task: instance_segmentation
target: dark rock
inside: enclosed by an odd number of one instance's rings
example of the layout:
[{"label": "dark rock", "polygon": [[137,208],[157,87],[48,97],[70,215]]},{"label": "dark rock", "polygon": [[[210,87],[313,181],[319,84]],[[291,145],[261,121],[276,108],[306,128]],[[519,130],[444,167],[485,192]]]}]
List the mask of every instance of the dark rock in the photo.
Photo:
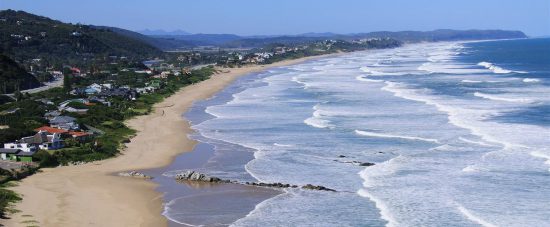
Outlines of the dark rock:
[{"label": "dark rock", "polygon": [[185,171],[187,172],[180,173],[175,176],[175,179],[178,180],[198,181],[207,182],[227,183],[230,181],[226,180],[223,180],[219,178],[215,177],[208,176],[208,175],[193,171]]},{"label": "dark rock", "polygon": [[336,190],[324,187],[325,186],[319,186],[308,184],[303,186],[302,185],[302,189],[315,190],[325,191],[329,191],[336,192]]},{"label": "dark rock", "polygon": [[340,155],[337,157],[341,158],[345,158],[347,156],[343,155]]},{"label": "dark rock", "polygon": [[364,162],[362,163],[360,163],[359,166],[371,166],[376,165],[374,163]]}]

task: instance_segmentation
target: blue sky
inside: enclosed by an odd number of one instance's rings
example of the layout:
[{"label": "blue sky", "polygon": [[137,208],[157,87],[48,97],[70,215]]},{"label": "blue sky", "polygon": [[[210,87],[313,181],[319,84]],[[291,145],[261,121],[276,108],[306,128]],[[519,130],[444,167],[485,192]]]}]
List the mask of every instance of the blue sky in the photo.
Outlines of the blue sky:
[{"label": "blue sky", "polygon": [[67,22],[113,26],[134,30],[153,29],[174,30],[179,29],[194,33],[229,33],[243,35],[260,35],[297,34],[309,32],[324,32],[351,33],[375,31],[430,30],[441,28],[462,29],[502,29],[521,30],[531,36],[550,36],[550,0],[371,0],[199,0],[43,0],[0,0],[0,9],[9,9],[23,10]]}]

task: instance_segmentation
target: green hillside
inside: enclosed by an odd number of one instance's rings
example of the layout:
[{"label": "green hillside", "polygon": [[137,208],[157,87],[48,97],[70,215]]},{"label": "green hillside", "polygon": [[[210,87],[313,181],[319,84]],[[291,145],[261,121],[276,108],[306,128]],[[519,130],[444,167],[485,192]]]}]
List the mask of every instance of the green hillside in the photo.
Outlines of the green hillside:
[{"label": "green hillside", "polygon": [[24,62],[30,59],[44,59],[50,61],[76,61],[84,59],[99,58],[107,56],[124,56],[130,58],[145,58],[161,54],[160,50],[140,40],[121,35],[108,29],[97,28],[92,26],[66,23],[35,15],[23,11],[5,10],[0,12],[0,49],[3,49],[4,53],[18,62]]},{"label": "green hillside", "polygon": [[36,87],[40,85],[39,81],[32,75],[28,73],[14,61],[8,57],[0,53],[0,94],[11,93],[17,90],[21,90],[28,89]]}]

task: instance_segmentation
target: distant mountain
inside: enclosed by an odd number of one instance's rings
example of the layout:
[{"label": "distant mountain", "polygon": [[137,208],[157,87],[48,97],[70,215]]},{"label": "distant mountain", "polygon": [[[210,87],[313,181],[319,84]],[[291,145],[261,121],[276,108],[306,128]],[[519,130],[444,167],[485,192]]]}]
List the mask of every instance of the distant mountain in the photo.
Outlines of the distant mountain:
[{"label": "distant mountain", "polygon": [[156,38],[171,39],[190,42],[196,45],[200,45],[205,46],[209,45],[216,46],[222,45],[222,44],[233,41],[243,39],[243,37],[237,35],[231,34],[194,34],[190,35],[167,36],[151,36]]},{"label": "distant mountain", "polygon": [[309,32],[311,33],[305,33],[297,35],[295,36],[302,37],[332,37],[340,35],[338,34],[329,32],[325,32],[321,33]]},{"label": "distant mountain", "polygon": [[[335,39],[348,41],[357,39],[380,38],[390,38],[409,43],[420,42],[448,41],[471,40],[503,39],[518,38],[525,38],[527,37],[522,31],[487,30],[456,30],[443,29],[432,31],[408,31],[392,32],[386,31],[351,34],[339,34],[327,32],[325,33],[306,33],[297,35],[277,36],[241,36],[229,34],[199,34],[171,36],[167,35],[161,36],[150,36],[156,39],[164,39],[156,42],[163,43],[169,41],[175,43],[184,42],[179,44],[180,47],[209,46],[215,46],[225,48],[255,48],[276,43],[283,44],[298,44],[329,39]],[[158,47],[166,50],[170,45],[165,45],[153,44]]]},{"label": "distant mountain", "polygon": [[12,93],[17,90],[23,90],[33,88],[40,86],[40,82],[32,75],[28,73],[13,60],[6,55],[0,54],[0,94],[8,93]]},{"label": "distant mountain", "polygon": [[155,47],[162,50],[171,50],[191,48],[196,46],[194,43],[183,40],[177,40],[171,36],[167,36],[166,38],[154,36],[144,35],[144,34],[128,30],[114,27],[96,26],[97,28],[109,30],[121,35],[134,39],[139,40]]},{"label": "distant mountain", "polygon": [[40,16],[34,15],[23,11],[5,10],[0,12],[0,44],[5,54],[18,62],[23,62],[30,59],[41,58],[49,61],[62,62],[76,61],[85,58],[92,58],[96,56],[107,56],[111,55],[124,56],[131,58],[145,58],[158,55],[162,53],[159,49],[144,41],[130,36],[121,35],[109,29],[86,25],[65,23]]},{"label": "distant mountain", "polygon": [[168,31],[162,30],[161,29],[153,30],[146,29],[144,30],[135,31],[137,32],[144,35],[153,36],[163,36],[170,35],[168,36],[181,35],[190,35],[191,33],[181,30]]}]

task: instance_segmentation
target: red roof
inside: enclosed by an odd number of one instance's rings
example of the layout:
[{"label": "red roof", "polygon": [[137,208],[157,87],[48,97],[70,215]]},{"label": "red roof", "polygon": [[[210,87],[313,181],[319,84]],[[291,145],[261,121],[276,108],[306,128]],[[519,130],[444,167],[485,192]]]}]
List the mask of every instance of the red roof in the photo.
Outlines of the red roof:
[{"label": "red roof", "polygon": [[41,131],[45,131],[53,134],[54,133],[67,133],[68,131],[66,130],[55,128],[47,126],[42,126],[44,127],[37,128],[33,130],[38,132]]},{"label": "red roof", "polygon": [[88,136],[89,134],[85,132],[78,132],[72,131],[68,133],[74,137],[77,137]]}]

